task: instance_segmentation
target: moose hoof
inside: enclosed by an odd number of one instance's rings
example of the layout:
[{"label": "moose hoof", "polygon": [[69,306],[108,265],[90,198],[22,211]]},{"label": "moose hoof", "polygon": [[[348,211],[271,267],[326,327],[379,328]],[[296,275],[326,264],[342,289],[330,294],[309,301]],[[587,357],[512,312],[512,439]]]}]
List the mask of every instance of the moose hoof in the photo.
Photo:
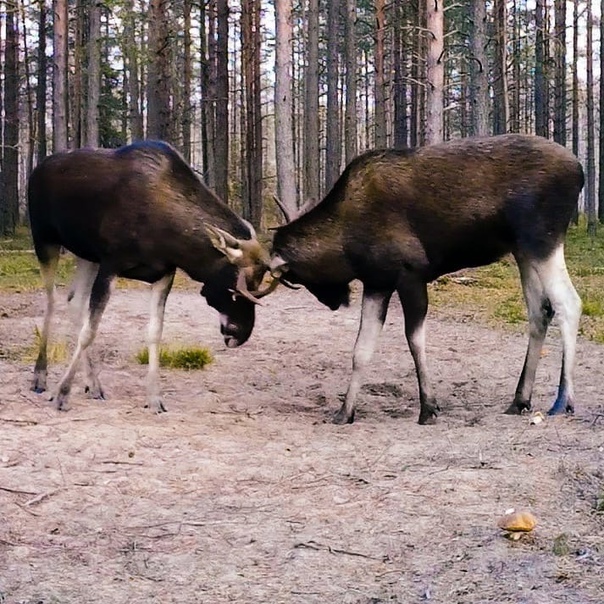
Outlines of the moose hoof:
[{"label": "moose hoof", "polygon": [[354,422],[355,414],[354,410],[349,415],[346,410],[342,407],[334,416],[332,422],[333,424],[340,425],[351,424]]},{"label": "moose hoof", "polygon": [[98,385],[85,385],[84,391],[88,396],[90,398],[96,400],[106,400],[104,392],[101,386],[97,384]]},{"label": "moose hoof", "polygon": [[514,401],[506,410],[503,414],[510,415],[520,415],[531,410],[531,403],[529,402]]},{"label": "moose hoof", "polygon": [[421,425],[433,425],[437,422],[438,413],[441,409],[437,406],[433,407],[421,408],[418,424]]},{"label": "moose hoof", "polygon": [[30,389],[34,392],[39,394],[46,391],[46,381],[45,377],[39,376],[34,376]]},{"label": "moose hoof", "polygon": [[151,397],[144,407],[151,409],[154,413],[159,414],[167,412],[167,410],[160,397]]},{"label": "moose hoof", "polygon": [[574,415],[574,405],[572,401],[561,401],[557,400],[547,413],[549,416],[565,414],[570,415]]}]

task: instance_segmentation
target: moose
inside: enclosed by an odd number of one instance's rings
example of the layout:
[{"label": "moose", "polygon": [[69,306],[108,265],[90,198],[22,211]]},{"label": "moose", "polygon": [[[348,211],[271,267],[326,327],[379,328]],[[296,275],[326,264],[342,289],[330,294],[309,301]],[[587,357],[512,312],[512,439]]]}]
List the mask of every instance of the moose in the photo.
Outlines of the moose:
[{"label": "moose", "polygon": [[354,159],[321,202],[277,228],[273,238],[271,274],[286,284],[305,286],[318,300],[333,310],[349,303],[351,281],[358,278],[363,284],[361,319],[353,354],[353,369],[345,400],[333,419],[336,424],[352,423],[364,369],[371,360],[394,290],[398,295],[404,312],[406,337],[416,370],[420,401],[419,424],[433,423],[439,411],[426,362],[425,322],[428,306],[427,284],[443,275],[465,268],[490,264],[511,252],[518,266],[530,325],[527,353],[512,403],[507,409],[507,414],[518,414],[531,409],[531,397],[542,344],[554,313],[558,318],[563,344],[562,368],[557,397],[548,413],[574,412],[573,370],[581,302],[570,280],[564,258],[564,239],[584,181],[582,166],[566,148],[537,136],[509,134],[482,138],[464,139],[415,149],[370,151]]},{"label": "moose", "polygon": [[147,379],[147,406],[157,412],[165,411],[159,388],[158,350],[163,327],[165,305],[178,267],[203,285],[201,291],[208,304],[219,312],[221,332],[227,347],[236,347],[246,342],[253,331],[256,304],[274,285],[261,286],[270,260],[268,251],[259,242],[251,225],[239,217],[202,183],[182,157],[167,143],[160,141],[142,141],[113,150],[82,149],[54,154],[39,164],[30,175],[28,190],[29,215],[35,251],[40,267],[47,299],[32,387],[35,392],[44,392],[47,380],[47,346],[54,307],[54,282],[62,247],[77,256],[77,267],[69,298],[81,327],[74,353],[55,393],[57,409],[65,409],[80,358],[85,362],[86,390],[93,398],[104,399],[104,393],[88,350],[94,339],[116,276],[151,283],[150,321],[148,327],[149,365]]}]

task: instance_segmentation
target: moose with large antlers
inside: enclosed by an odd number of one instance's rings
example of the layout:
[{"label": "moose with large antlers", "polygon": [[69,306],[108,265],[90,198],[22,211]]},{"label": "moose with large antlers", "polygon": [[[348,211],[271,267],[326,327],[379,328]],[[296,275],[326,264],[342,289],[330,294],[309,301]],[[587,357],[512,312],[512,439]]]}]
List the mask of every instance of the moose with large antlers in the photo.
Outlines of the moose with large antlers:
[{"label": "moose with large antlers", "polygon": [[518,265],[528,313],[530,334],[527,353],[513,401],[506,411],[514,415],[530,409],[535,374],[547,328],[555,314],[558,318],[563,344],[563,359],[557,398],[549,412],[553,414],[574,411],[573,369],[581,303],[567,272],[564,255],[564,238],[585,179],[579,161],[564,147],[539,137],[523,135],[503,135],[494,137],[459,140],[412,150],[387,150],[367,152],[351,162],[326,197],[317,205],[277,230],[273,239],[272,274],[287,284],[301,284],[332,310],[348,303],[350,282],[358,278],[363,284],[361,321],[353,356],[353,371],[345,400],[334,419],[335,423],[352,423],[363,371],[371,359],[393,292],[397,292],[404,311],[406,336],[416,369],[420,398],[419,424],[431,422],[439,412],[426,362],[425,321],[428,305],[427,284],[442,275],[464,268],[486,265],[511,252]]},{"label": "moose with large antlers", "polygon": [[105,397],[88,350],[94,338],[116,276],[151,283],[151,314],[148,331],[149,363],[147,382],[147,405],[158,412],[165,410],[159,390],[158,375],[158,348],[162,331],[165,305],[177,267],[202,284],[201,292],[208,304],[219,312],[221,329],[227,347],[239,346],[248,340],[254,326],[256,302],[275,286],[260,288],[269,260],[268,253],[257,240],[253,228],[204,186],[181,156],[167,143],[146,141],[111,150],[83,149],[56,154],[44,160],[31,174],[28,191],[29,213],[34,244],[47,295],[47,301],[32,389],[40,393],[47,388],[47,345],[54,304],[54,282],[62,246],[79,258],[70,297],[82,326],[73,357],[57,388],[56,401],[58,409],[65,408],[79,360],[85,360],[86,389],[95,399]]}]

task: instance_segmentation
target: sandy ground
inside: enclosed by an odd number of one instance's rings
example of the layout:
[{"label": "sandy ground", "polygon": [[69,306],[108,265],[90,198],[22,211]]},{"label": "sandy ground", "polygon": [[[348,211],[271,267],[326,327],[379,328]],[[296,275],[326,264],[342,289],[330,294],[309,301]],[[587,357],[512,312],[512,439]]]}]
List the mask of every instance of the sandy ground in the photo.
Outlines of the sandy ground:
[{"label": "sandy ground", "polygon": [[[252,340],[237,350],[226,350],[219,335],[217,314],[192,290],[174,291],[168,300],[164,341],[169,343],[209,345],[215,355],[214,363],[201,372],[163,371],[162,382],[168,413],[157,417],[144,407],[144,370],[133,357],[144,344],[148,297],[142,289],[117,290],[108,307],[94,350],[104,365],[100,378],[110,398],[106,402],[86,400],[79,375],[68,412],[57,413],[46,396],[29,392],[33,364],[25,358],[42,315],[43,294],[0,294],[0,602],[14,604],[149,603],[434,603],[597,604],[604,602],[604,515],[595,511],[604,494],[604,347],[580,340],[577,370],[577,414],[572,418],[549,419],[535,427],[526,418],[505,416],[524,357],[526,336],[476,325],[470,316],[429,316],[429,357],[442,410],[436,426],[418,426],[417,386],[398,304],[392,303],[388,321],[359,402],[356,423],[339,427],[329,423],[346,389],[359,313],[358,295],[350,308],[331,313],[305,292],[278,291],[261,306]],[[553,400],[559,375],[560,349],[558,335],[553,328],[538,375],[533,407],[545,411]],[[496,520],[510,507],[532,510],[540,522],[535,530],[516,543],[505,539]],[[63,301],[56,335],[60,338],[70,330]],[[55,384],[64,366],[53,366],[49,383]]]}]

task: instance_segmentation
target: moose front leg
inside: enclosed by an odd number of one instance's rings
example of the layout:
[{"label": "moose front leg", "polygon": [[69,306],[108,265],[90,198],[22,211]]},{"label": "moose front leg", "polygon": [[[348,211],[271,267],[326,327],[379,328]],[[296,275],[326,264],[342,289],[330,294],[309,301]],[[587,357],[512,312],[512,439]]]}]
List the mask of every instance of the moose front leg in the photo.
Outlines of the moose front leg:
[{"label": "moose front leg", "polygon": [[363,374],[372,357],[387,314],[388,307],[392,292],[373,290],[365,287],[363,293],[360,328],[357,337],[353,354],[353,369],[351,379],[344,402],[332,421],[336,424],[352,423],[354,419],[356,398],[361,387]]},{"label": "moose front leg", "polygon": [[159,385],[159,348],[163,327],[166,300],[173,284],[175,273],[173,272],[166,275],[152,285],[152,289],[150,307],[150,319],[148,329],[148,344],[149,360],[147,380],[147,406],[157,413],[165,412],[166,410],[161,397]]},{"label": "moose front leg", "polygon": [[427,286],[424,282],[409,276],[405,276],[404,281],[397,289],[404,313],[406,338],[414,361],[419,386],[420,402],[420,412],[418,424],[422,425],[434,422],[440,410],[436,402],[427,366],[425,334],[425,322],[428,306]]}]

